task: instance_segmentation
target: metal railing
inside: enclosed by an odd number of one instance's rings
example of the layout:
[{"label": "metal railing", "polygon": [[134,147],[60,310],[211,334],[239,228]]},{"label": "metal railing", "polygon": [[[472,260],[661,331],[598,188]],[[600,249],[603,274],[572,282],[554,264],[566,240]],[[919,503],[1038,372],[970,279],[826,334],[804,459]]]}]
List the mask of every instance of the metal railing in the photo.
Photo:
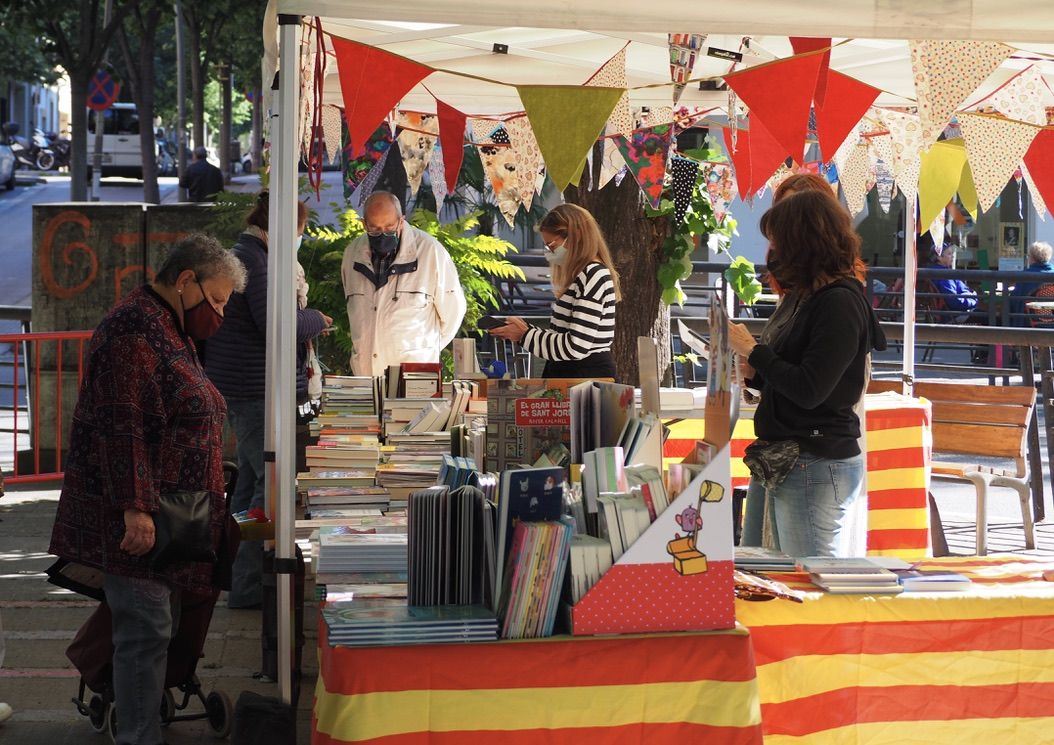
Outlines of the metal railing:
[{"label": "metal railing", "polygon": [[[91,337],[92,331],[0,334],[0,467],[12,475],[4,477],[8,483],[30,483],[62,479],[63,445],[76,395],[83,377],[85,344]],[[67,386],[76,383],[70,396]]]}]

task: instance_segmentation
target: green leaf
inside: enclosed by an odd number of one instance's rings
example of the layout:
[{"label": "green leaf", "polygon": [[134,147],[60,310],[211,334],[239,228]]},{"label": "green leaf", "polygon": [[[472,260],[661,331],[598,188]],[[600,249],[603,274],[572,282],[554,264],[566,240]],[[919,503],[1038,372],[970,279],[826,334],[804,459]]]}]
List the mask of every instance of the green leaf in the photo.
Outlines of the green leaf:
[{"label": "green leaf", "polygon": [[756,278],[755,265],[744,257],[740,256],[735,258],[725,270],[724,276],[739,299],[747,305],[753,304],[762,287]]}]

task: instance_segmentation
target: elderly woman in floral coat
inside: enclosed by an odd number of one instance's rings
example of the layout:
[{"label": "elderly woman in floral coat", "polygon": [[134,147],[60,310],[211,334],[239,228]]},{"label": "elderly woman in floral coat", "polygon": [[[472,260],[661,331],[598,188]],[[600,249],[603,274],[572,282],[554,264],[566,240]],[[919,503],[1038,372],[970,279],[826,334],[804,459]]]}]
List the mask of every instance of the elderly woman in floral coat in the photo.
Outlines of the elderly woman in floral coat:
[{"label": "elderly woman in floral coat", "polygon": [[159,705],[163,694],[167,649],[178,618],[179,592],[213,593],[213,563],[173,563],[161,573],[153,572],[146,558],[155,542],[153,517],[161,493],[209,491],[214,547],[218,548],[226,524],[222,458],[222,430],[225,413],[224,399],[204,375],[194,344],[217,331],[230,293],[245,288],[245,271],[239,260],[213,239],[199,234],[186,239],[172,252],[152,284],[133,291],[110,311],[93,335],[73,421],[65,477],[49,551],[62,558],[103,572],[103,589],[113,617],[113,681],[118,723],[117,745],[161,745]]}]

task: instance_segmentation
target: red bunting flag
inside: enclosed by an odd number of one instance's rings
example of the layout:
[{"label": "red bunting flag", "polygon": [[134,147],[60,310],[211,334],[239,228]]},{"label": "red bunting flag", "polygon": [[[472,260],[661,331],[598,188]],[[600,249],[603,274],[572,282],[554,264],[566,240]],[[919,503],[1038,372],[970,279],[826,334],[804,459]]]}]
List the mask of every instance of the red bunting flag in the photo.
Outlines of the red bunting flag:
[{"label": "red bunting flag", "polygon": [[422,65],[400,56],[367,45],[332,36],[332,44],[337,63],[351,146],[356,150],[362,147],[368,138],[407,92],[432,72],[432,68]]},{"label": "red bunting flag", "polygon": [[836,71],[830,71],[828,75],[827,90],[830,95],[826,96],[823,104],[816,103],[816,128],[822,156],[825,161],[830,161],[838,149],[875,101],[880,93],[878,89]]},{"label": "red bunting flag", "polygon": [[455,191],[463,159],[466,124],[466,115],[436,98],[440,135],[440,139],[445,179],[448,193]]},{"label": "red bunting flag", "polygon": [[1054,205],[1054,130],[1042,129],[1034,139],[1024,158],[1024,162],[1040,194],[1047,205]]},{"label": "red bunting flag", "polygon": [[802,159],[810,109],[823,54],[812,54],[763,64],[726,76],[724,80],[750,110],[752,125],[760,120],[771,135],[797,163]]},{"label": "red bunting flag", "polygon": [[814,103],[818,108],[824,104],[827,85],[827,78],[829,69],[831,38],[794,37],[790,37],[790,42],[795,55],[822,49],[826,49],[822,56],[821,64],[814,93]]},{"label": "red bunting flag", "polygon": [[725,146],[733,162],[740,198],[744,199],[758,191],[788,156],[788,152],[752,114],[750,118],[748,130],[739,129],[737,136],[737,150],[733,152],[729,131],[724,129]]}]

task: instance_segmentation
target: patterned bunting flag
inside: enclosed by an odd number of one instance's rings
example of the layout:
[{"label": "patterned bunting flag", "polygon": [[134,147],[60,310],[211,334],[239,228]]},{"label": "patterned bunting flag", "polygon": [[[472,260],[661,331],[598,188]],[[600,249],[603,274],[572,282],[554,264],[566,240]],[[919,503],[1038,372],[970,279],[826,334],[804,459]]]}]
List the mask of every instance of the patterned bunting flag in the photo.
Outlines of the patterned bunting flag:
[{"label": "patterned bunting flag", "polygon": [[539,173],[543,170],[545,163],[529,121],[525,115],[508,119],[504,124],[513,153],[513,158],[517,168],[518,193],[525,210],[529,211],[532,205]]},{"label": "patterned bunting flag", "polygon": [[891,206],[894,183],[892,173],[886,161],[879,159],[875,164],[875,177],[878,200],[880,207],[885,214],[888,214]]},{"label": "patterned bunting flag", "polygon": [[490,143],[492,134],[502,128],[501,122],[488,119],[472,118],[467,120],[471,128],[473,144],[481,145]]},{"label": "patterned bunting flag", "polygon": [[411,192],[411,196],[416,196],[425,172],[431,159],[439,131],[439,121],[435,115],[417,112],[401,111],[397,119],[397,126],[403,129],[397,137],[399,147]]},{"label": "patterned bunting flag", "polygon": [[370,137],[363,148],[356,148],[352,146],[345,120],[342,127],[343,181],[345,199],[350,199],[352,195],[363,183],[369,174],[375,170],[380,171],[383,166],[382,160],[392,145],[393,140],[391,130],[387,122],[382,122]]},{"label": "patterned bunting flag", "polygon": [[839,180],[850,212],[854,217],[863,210],[866,204],[866,196],[868,192],[868,182],[870,171],[870,165],[868,155],[868,149],[866,143],[859,143],[854,145],[843,167],[839,171]]},{"label": "patterned bunting flag", "polygon": [[706,34],[682,33],[669,33],[668,38],[671,80],[674,84],[673,89],[673,102],[675,106],[679,101],[688,81],[692,75],[697,57],[701,51],[706,38]]},{"label": "patterned bunting flag", "polygon": [[339,72],[339,77],[351,145],[356,148],[362,146],[381,121],[385,119],[403,96],[432,72],[431,68],[371,46],[338,37],[330,36]]},{"label": "patterned bunting flag", "polygon": [[675,226],[679,225],[684,221],[687,211],[690,206],[699,170],[699,163],[691,159],[675,156],[671,162],[672,189],[674,197],[674,210]]},{"label": "patterned bunting flag", "polygon": [[991,116],[967,114],[959,114],[959,120],[970,168],[977,193],[980,210],[987,211],[993,205],[1014,174],[1040,130],[1033,125]]},{"label": "patterned bunting flag", "polygon": [[521,204],[517,166],[512,148],[508,146],[509,138],[505,129],[502,127],[489,133],[494,144],[477,146],[485,174],[493,189],[495,202],[510,227],[514,226],[515,217]]},{"label": "patterned bunting flag", "polygon": [[1045,220],[1045,216],[1047,212],[1047,207],[1043,196],[1038,189],[1027,166],[1023,163],[1021,167],[1022,175],[1028,186],[1029,193],[1033,206],[1041,220]]},{"label": "patterned bunting flag", "polygon": [[672,124],[663,124],[645,129],[636,130],[630,139],[619,136],[615,138],[629,171],[634,177],[653,208],[657,209],[661,201],[667,160],[672,136]]},{"label": "patterned bunting flag", "polygon": [[993,42],[933,40],[911,40],[910,45],[912,68],[915,82],[921,128],[921,147],[926,149],[936,142],[950,121],[954,113],[985,79],[1007,59],[1013,50],[1004,44]]},{"label": "patterned bunting flag", "polygon": [[[603,158],[601,164],[599,180],[596,188],[603,189],[611,179],[624,174],[627,166],[615,137],[606,137],[603,141]],[[616,185],[622,182],[619,176],[616,181]]]},{"label": "patterned bunting flag", "polygon": [[920,162],[922,127],[918,116],[881,109],[874,110],[877,119],[882,122],[889,131],[893,150],[893,160],[891,167],[897,187],[909,201],[914,199],[917,193]]},{"label": "patterned bunting flag", "polygon": [[[594,87],[627,88],[626,66],[626,50],[628,43],[602,66],[585,82],[586,86]],[[605,129],[607,134],[620,134],[627,137],[631,135],[635,125],[631,110],[628,91],[624,91],[609,118]]]},{"label": "patterned bunting flag", "polygon": [[1036,66],[1030,65],[992,95],[986,102],[994,109],[1010,119],[1026,122],[1042,126],[1048,124],[1044,102],[1046,97],[1047,89],[1041,73]]},{"label": "patterned bunting flag", "polygon": [[322,107],[321,119],[323,136],[328,159],[331,163],[335,163],[341,151],[342,143],[342,113],[339,107],[328,105]]},{"label": "patterned bunting flag", "polygon": [[654,107],[647,111],[642,113],[642,126],[649,127],[665,124],[673,123],[675,119],[673,108],[669,106],[665,106]]},{"label": "patterned bunting flag", "polygon": [[356,198],[360,211],[365,202],[366,198],[374,191],[384,171],[386,162],[392,150],[389,146],[382,154],[380,158],[374,166],[367,174],[365,178],[360,185],[356,193]]},{"label": "patterned bunting flag", "polygon": [[436,143],[436,150],[439,152],[434,152],[432,157],[429,162],[428,168],[429,178],[432,190],[436,203],[437,211],[441,211],[446,197],[449,193],[447,187],[444,164],[444,156],[441,143]]},{"label": "patterned bunting flag", "polygon": [[703,176],[707,194],[714,212],[715,219],[719,224],[723,221],[726,214],[728,205],[733,201],[736,191],[736,184],[732,169],[728,164],[708,163],[703,166]]},{"label": "patterned bunting flag", "polygon": [[625,89],[594,87],[519,85],[517,89],[544,160],[547,172],[557,189],[563,191],[575,176],[581,173],[588,152],[600,134]]}]

